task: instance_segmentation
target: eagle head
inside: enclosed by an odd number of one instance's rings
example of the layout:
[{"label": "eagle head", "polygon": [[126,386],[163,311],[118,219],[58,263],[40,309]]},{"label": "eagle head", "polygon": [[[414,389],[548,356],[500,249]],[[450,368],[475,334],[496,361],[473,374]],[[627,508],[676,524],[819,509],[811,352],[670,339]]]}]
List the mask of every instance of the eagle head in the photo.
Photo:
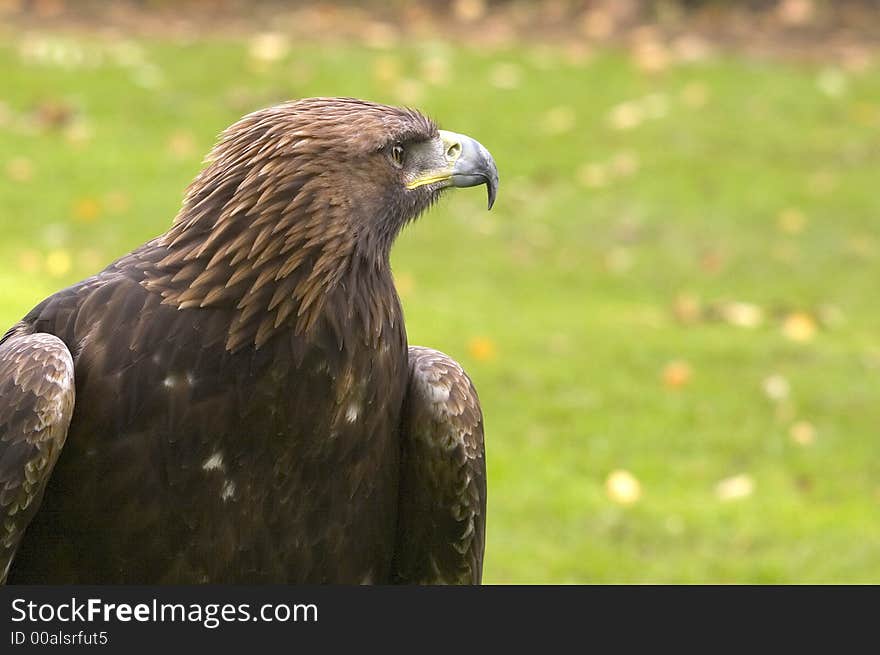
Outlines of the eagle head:
[{"label": "eagle head", "polygon": [[[168,252],[145,285],[162,293],[164,301],[181,309],[229,304],[242,308],[259,305],[262,311],[279,313],[262,323],[276,328],[293,313],[300,318],[300,331],[314,324],[328,294],[340,285],[348,289],[370,272],[387,270],[391,245],[401,228],[431,205],[448,188],[487,184],[489,209],[493,205],[499,180],[496,165],[486,148],[470,137],[438,129],[434,122],[414,109],[392,107],[351,98],[310,98],[277,105],[251,113],[228,128],[208,157],[206,166],[189,187],[183,206],[171,229],[157,241]],[[255,337],[257,345],[272,333],[267,327]]]},{"label": "eagle head", "polygon": [[257,221],[273,213],[279,224],[300,223],[322,216],[326,225],[331,219],[359,238],[358,251],[385,255],[401,227],[427,209],[446,188],[487,184],[489,209],[494,204],[498,183],[497,167],[487,149],[470,137],[438,129],[434,122],[414,109],[387,106],[352,98],[310,98],[277,105],[251,113],[228,128],[208,158],[209,165],[192,184],[179,221],[191,228],[201,213],[193,210],[213,197],[213,205],[222,200],[226,216],[245,215]]}]

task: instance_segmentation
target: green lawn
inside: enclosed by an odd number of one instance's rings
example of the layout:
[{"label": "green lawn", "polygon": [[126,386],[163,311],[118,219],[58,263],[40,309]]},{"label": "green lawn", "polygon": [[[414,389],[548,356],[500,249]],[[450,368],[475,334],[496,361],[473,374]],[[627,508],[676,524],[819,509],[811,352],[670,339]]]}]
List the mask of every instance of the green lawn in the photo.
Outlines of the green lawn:
[{"label": "green lawn", "polygon": [[[310,95],[349,95],[421,107],[447,128],[475,136],[494,153],[502,179],[497,207],[487,214],[483,189],[453,193],[400,237],[393,256],[412,343],[434,346],[461,359],[481,394],[486,421],[490,495],[485,579],[489,582],[880,582],[880,69],[853,74],[817,67],[724,56],[646,76],[623,53],[601,52],[586,60],[536,45],[487,54],[438,43],[388,50],[300,45],[253,59],[247,41],[129,42],[51,35],[6,38],[0,46],[0,322],[3,330],[51,292],[88,275],[170,225],[186,187],[218,132],[244,113],[279,100]],[[628,505],[606,489],[607,476],[620,468],[638,479],[642,494]]]}]

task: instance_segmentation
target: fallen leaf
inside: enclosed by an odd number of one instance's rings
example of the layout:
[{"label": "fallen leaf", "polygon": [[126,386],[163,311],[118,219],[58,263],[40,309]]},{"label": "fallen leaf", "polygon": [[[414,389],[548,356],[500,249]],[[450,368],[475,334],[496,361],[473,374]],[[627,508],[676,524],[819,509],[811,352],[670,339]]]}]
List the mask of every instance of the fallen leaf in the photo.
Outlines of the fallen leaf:
[{"label": "fallen leaf", "polygon": [[729,324],[739,327],[748,328],[755,328],[759,326],[763,323],[764,315],[761,307],[752,303],[744,302],[727,302],[720,305],[719,310],[722,319]]},{"label": "fallen leaf", "polygon": [[639,169],[640,164],[638,154],[632,151],[622,151],[615,154],[611,161],[611,169],[617,175],[623,177],[627,177],[635,174]]},{"label": "fallen leaf", "polygon": [[871,234],[864,234],[850,235],[846,242],[847,250],[858,257],[867,259],[875,256],[878,251],[878,243]]},{"label": "fallen leaf", "polygon": [[824,303],[817,308],[817,312],[819,323],[823,326],[829,328],[837,327],[846,323],[846,317],[840,307],[834,304]]},{"label": "fallen leaf", "polygon": [[94,135],[94,131],[90,124],[83,120],[79,119],[74,121],[64,129],[64,136],[68,142],[75,145],[81,145],[90,142]]},{"label": "fallen leaf", "polygon": [[68,242],[70,237],[70,226],[66,223],[55,222],[45,225],[42,229],[42,236],[44,244],[50,248],[60,248]]},{"label": "fallen leaf", "polygon": [[197,146],[195,138],[192,133],[184,130],[176,130],[169,138],[167,144],[167,149],[172,156],[177,159],[184,159],[194,155],[196,151]]},{"label": "fallen leaf", "polygon": [[753,478],[747,474],[742,474],[726,478],[718,482],[715,488],[715,493],[719,500],[726,502],[745,498],[753,494],[755,486]]},{"label": "fallen leaf", "polygon": [[782,329],[784,336],[790,340],[797,342],[807,342],[813,339],[817,330],[817,326],[815,320],[808,314],[801,312],[796,312],[787,316],[783,322]]},{"label": "fallen leaf", "polygon": [[577,171],[577,178],[583,185],[589,188],[600,188],[606,186],[609,181],[609,176],[606,167],[599,163],[589,163],[581,166]]},{"label": "fallen leaf", "polygon": [[666,95],[661,93],[653,93],[644,97],[641,101],[642,110],[645,117],[656,120],[665,117],[668,113],[669,103]]},{"label": "fallen leaf", "polygon": [[82,223],[91,223],[98,219],[101,212],[101,204],[94,198],[86,197],[77,200],[73,206],[73,216],[76,221]]},{"label": "fallen leaf", "polygon": [[793,208],[788,208],[781,211],[777,218],[777,225],[780,231],[793,235],[800,234],[804,229],[806,225],[806,217],[800,210]]},{"label": "fallen leaf", "polygon": [[288,39],[284,34],[277,32],[265,32],[254,35],[251,40],[249,46],[249,54],[251,58],[260,63],[273,63],[281,60],[289,54],[290,47]]},{"label": "fallen leaf", "polygon": [[790,394],[790,385],[787,379],[783,376],[779,374],[773,374],[764,379],[762,384],[762,388],[766,396],[771,400],[777,402],[783,401],[789,398]]},{"label": "fallen leaf", "polygon": [[570,353],[572,349],[572,340],[569,334],[562,333],[554,333],[549,336],[548,341],[548,345],[551,352],[561,355]]},{"label": "fallen leaf", "polygon": [[848,80],[845,74],[840,70],[836,68],[827,68],[820,72],[816,80],[817,86],[821,92],[830,97],[836,98],[845,94],[848,89]]},{"label": "fallen leaf", "polygon": [[496,348],[494,343],[491,339],[484,337],[473,337],[468,344],[470,355],[479,361],[488,361],[496,358]]},{"label": "fallen leaf", "polygon": [[34,114],[34,119],[39,127],[46,129],[59,129],[69,125],[73,120],[76,113],[73,106],[64,101],[58,100],[53,100],[41,103],[36,108]]},{"label": "fallen leaf", "polygon": [[816,440],[816,431],[814,426],[808,421],[798,421],[792,425],[789,431],[789,435],[791,440],[798,445],[803,446],[811,445]]},{"label": "fallen leaf", "polygon": [[796,418],[796,411],[794,406],[792,403],[784,402],[780,402],[775,405],[774,410],[774,417],[777,423],[782,424],[790,423]]},{"label": "fallen leaf", "polygon": [[394,94],[397,100],[403,104],[412,106],[420,104],[424,95],[424,84],[418,80],[409,78],[399,80],[394,89]]},{"label": "fallen leaf", "polygon": [[617,247],[610,250],[605,254],[604,261],[607,270],[613,273],[620,274],[624,273],[630,270],[634,264],[632,254],[629,249],[622,247]]},{"label": "fallen leaf", "polygon": [[373,62],[373,76],[377,81],[388,84],[394,82],[400,78],[401,74],[401,65],[399,59],[389,55],[377,57]]},{"label": "fallen leaf", "polygon": [[547,111],[543,116],[541,120],[541,124],[544,132],[551,135],[559,135],[570,131],[576,126],[576,114],[574,109],[566,105],[555,107]]},{"label": "fallen leaf", "polygon": [[642,492],[640,481],[633,474],[628,471],[622,469],[613,471],[606,477],[605,486],[606,493],[609,499],[618,504],[625,505],[631,505],[637,502],[641,498]]},{"label": "fallen leaf", "polygon": [[31,160],[25,157],[15,157],[7,162],[5,169],[6,173],[10,180],[21,183],[28,182],[33,178],[34,172],[34,166]]},{"label": "fallen leaf", "polygon": [[667,388],[674,389],[682,388],[691,382],[693,372],[692,367],[686,362],[682,360],[674,360],[665,366],[662,373],[662,379],[663,383]]},{"label": "fallen leaf", "polygon": [[832,171],[822,170],[811,174],[807,181],[807,187],[810,192],[815,195],[826,195],[835,191],[838,185],[838,177],[836,173]]},{"label": "fallen leaf", "polygon": [[437,86],[445,86],[450,82],[451,76],[451,69],[447,58],[440,56],[432,56],[422,62],[421,66],[422,76],[428,83]]},{"label": "fallen leaf", "polygon": [[707,104],[709,97],[709,88],[705,83],[696,81],[687,84],[680,93],[680,97],[682,104],[691,109],[701,109]]},{"label": "fallen leaf", "polygon": [[632,129],[640,125],[644,119],[644,115],[641,107],[637,102],[630,101],[619,104],[612,108],[608,116],[608,121],[614,129],[621,130],[627,130]]},{"label": "fallen leaf", "polygon": [[707,250],[701,255],[699,264],[701,269],[706,272],[711,274],[715,274],[719,272],[723,269],[726,262],[723,254],[716,250]]},{"label": "fallen leaf", "polygon": [[14,113],[7,103],[0,100],[0,127],[4,128],[10,125],[15,117]]},{"label": "fallen leaf", "polygon": [[37,251],[28,249],[18,253],[17,263],[20,271],[26,274],[36,274],[41,271],[43,263],[42,255]]},{"label": "fallen leaf", "polygon": [[48,253],[45,260],[46,271],[53,277],[61,277],[67,274],[70,270],[72,266],[72,258],[69,252],[65,250],[58,249]]},{"label": "fallen leaf", "polygon": [[664,71],[669,67],[671,60],[669,51],[661,41],[648,40],[637,43],[633,50],[633,57],[638,68],[644,72],[655,73]]},{"label": "fallen leaf", "polygon": [[681,323],[688,325],[696,323],[702,319],[703,313],[702,303],[698,295],[690,293],[681,293],[674,298],[672,310],[674,317]]},{"label": "fallen leaf", "polygon": [[508,63],[501,63],[496,65],[490,70],[489,77],[490,84],[499,89],[510,90],[518,88],[521,84],[522,75],[521,70],[516,64]]}]

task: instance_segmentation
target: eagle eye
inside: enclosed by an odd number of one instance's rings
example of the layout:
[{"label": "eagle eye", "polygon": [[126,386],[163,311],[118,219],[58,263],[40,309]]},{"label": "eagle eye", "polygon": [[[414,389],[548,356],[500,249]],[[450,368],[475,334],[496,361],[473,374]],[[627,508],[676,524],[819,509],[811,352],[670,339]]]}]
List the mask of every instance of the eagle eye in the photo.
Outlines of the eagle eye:
[{"label": "eagle eye", "polygon": [[399,144],[395,144],[391,149],[391,156],[394,162],[398,167],[402,167],[404,158],[404,150],[403,146]]}]

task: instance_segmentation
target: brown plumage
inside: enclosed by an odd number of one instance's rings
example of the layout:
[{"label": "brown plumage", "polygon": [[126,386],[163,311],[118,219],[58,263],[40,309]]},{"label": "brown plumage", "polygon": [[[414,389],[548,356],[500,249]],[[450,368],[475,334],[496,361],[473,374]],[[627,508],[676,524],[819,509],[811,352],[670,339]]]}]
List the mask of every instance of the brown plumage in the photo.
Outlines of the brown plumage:
[{"label": "brown plumage", "polygon": [[389,250],[400,229],[434,202],[446,187],[487,184],[491,207],[498,177],[489,153],[471,138],[442,131],[420,113],[351,99],[316,98],[284,104],[250,114],[227,130],[190,188],[171,229],[93,276],[44,300],[0,340],[0,571],[11,582],[88,583],[287,582],[477,583],[481,577],[485,521],[485,469],[481,410],[470,379],[455,362],[435,350],[408,348],[401,309],[390,272]]}]

